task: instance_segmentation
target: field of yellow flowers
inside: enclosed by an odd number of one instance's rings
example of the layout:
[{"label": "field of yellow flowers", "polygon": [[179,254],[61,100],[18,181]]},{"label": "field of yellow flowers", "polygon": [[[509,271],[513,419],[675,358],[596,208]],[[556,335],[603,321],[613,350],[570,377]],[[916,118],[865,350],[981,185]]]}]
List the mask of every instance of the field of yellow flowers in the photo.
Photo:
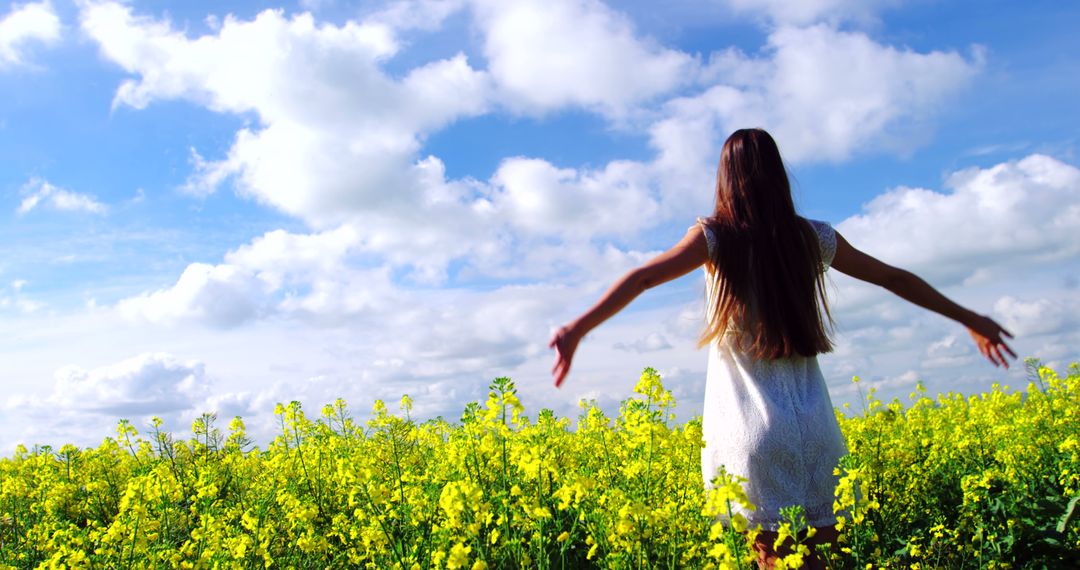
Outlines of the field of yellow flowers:
[{"label": "field of yellow flowers", "polygon": [[[654,370],[648,369],[615,418],[584,402],[576,427],[547,411],[527,419],[509,378],[495,379],[487,402],[469,404],[459,422],[411,420],[411,399],[404,397],[396,414],[377,401],[371,421],[355,423],[342,400],[325,407],[317,419],[308,418],[297,403],[277,407],[281,433],[266,449],[253,448],[238,417],[221,433],[209,414],[194,421],[192,439],[180,441],[161,431],[159,421],[141,436],[127,421],[97,448],[20,448],[0,462],[0,567],[151,568],[703,568],[751,568],[746,539],[754,534],[737,515],[727,527],[715,521],[736,502],[747,500],[737,482],[722,474],[707,497],[700,479],[701,422],[674,423],[674,401]],[[833,568],[1080,568],[1080,369],[1074,364],[1063,379],[1047,368],[1032,366],[1032,382],[1023,393],[998,386],[978,396],[912,394],[908,404],[880,402],[871,391],[860,414],[837,412],[851,453],[842,463],[835,507],[840,516],[841,542],[828,555]],[[798,536],[802,515],[795,507],[781,535]],[[797,567],[807,549],[798,545],[779,566]]]}]

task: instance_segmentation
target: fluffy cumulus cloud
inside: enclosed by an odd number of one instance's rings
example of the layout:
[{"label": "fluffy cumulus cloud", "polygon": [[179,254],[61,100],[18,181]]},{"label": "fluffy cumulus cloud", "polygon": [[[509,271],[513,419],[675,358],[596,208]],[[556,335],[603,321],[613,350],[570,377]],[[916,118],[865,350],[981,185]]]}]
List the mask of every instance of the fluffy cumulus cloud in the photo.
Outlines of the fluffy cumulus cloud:
[{"label": "fluffy cumulus cloud", "polygon": [[116,104],[142,108],[154,100],[185,99],[217,111],[254,115],[259,125],[240,130],[225,159],[202,162],[190,187],[207,189],[230,177],[242,193],[319,226],[335,225],[365,209],[403,210],[423,201],[438,201],[437,190],[425,186],[426,167],[414,163],[423,135],[456,119],[482,112],[488,104],[489,80],[460,54],[417,67],[399,79],[386,74],[380,64],[399,50],[392,29],[376,23],[317,24],[310,13],[287,17],[282,11],[266,10],[248,22],[227,16],[216,33],[192,39],[166,22],[134,15],[129,6],[110,2],[90,4],[82,12],[82,29],[99,44],[104,56],[138,77],[124,82],[116,93]]},{"label": "fluffy cumulus cloud", "polygon": [[42,179],[35,178],[24,184],[19,193],[24,196],[15,212],[20,215],[26,214],[37,208],[45,208],[59,211],[78,212],[84,212],[98,214],[104,214],[107,210],[106,206],[91,196],[70,191],[57,187]]},{"label": "fluffy cumulus cloud", "polygon": [[16,414],[22,421],[7,423],[2,442],[9,449],[17,443],[28,445],[38,443],[58,446],[71,441],[79,445],[97,445],[121,417],[141,428],[154,416],[171,419],[174,426],[176,421],[191,420],[210,389],[210,382],[203,364],[194,360],[183,360],[167,353],[146,353],[88,370],[73,364],[56,370],[52,391],[42,397],[19,394],[9,395],[0,407],[8,417]]},{"label": "fluffy cumulus cloud", "polygon": [[394,283],[386,265],[365,266],[357,235],[348,225],[315,234],[294,234],[282,231],[270,232],[227,254],[220,265],[191,264],[174,285],[120,301],[115,310],[134,324],[165,324],[197,335],[200,326],[215,330],[246,326],[244,334],[251,334],[259,321],[280,322],[286,330],[299,329],[318,336],[345,335],[341,344],[328,341],[320,349],[341,362],[357,361],[369,383],[375,379],[395,385],[499,375],[543,351],[543,342],[554,324],[551,312],[569,298],[577,298],[590,284],[573,289],[550,285],[503,285],[491,290],[419,286],[407,287]]},{"label": "fluffy cumulus cloud", "polygon": [[620,12],[598,0],[527,0],[512,2],[493,0],[401,0],[373,14],[370,19],[400,30],[437,29],[450,14],[467,9],[482,39],[482,51],[487,60],[497,102],[516,113],[539,114],[568,107],[584,108],[614,118],[623,118],[649,102],[691,82],[696,74],[697,63],[694,57],[677,49],[668,48],[638,33],[632,21]]},{"label": "fluffy cumulus cloud", "polygon": [[[443,282],[449,262],[470,255],[479,267],[493,268],[489,261],[514,243],[511,232],[536,229],[535,209],[572,198],[577,191],[597,194],[600,184],[622,185],[646,212],[653,207],[635,164],[614,164],[599,172],[560,172],[541,186],[517,183],[519,177],[495,175],[492,182],[447,179],[444,164],[436,157],[420,157],[422,138],[450,122],[489,110],[496,89],[487,71],[475,70],[462,54],[422,65],[395,79],[382,70],[383,62],[396,52],[395,30],[377,18],[365,23],[317,24],[309,13],[289,17],[278,11],[265,11],[249,22],[227,17],[215,34],[191,39],[166,22],[135,16],[129,7],[113,3],[90,4],[82,13],[82,28],[100,44],[103,54],[136,76],[120,85],[115,103],[140,108],[155,100],[183,98],[222,112],[256,115],[260,126],[241,129],[225,158],[216,161],[194,154],[195,171],[186,188],[199,193],[212,192],[223,182],[231,179],[240,193],[322,229],[349,226],[355,252],[378,256],[394,267],[407,266],[416,281]],[[237,273],[209,275],[205,267],[191,269],[191,284],[227,280],[234,290]],[[590,222],[579,215],[576,224],[561,224],[567,234],[580,233]]]},{"label": "fluffy cumulus cloud", "polygon": [[510,285],[485,293],[465,291],[429,291],[411,296],[412,305],[387,316],[383,323],[383,337],[373,351],[378,356],[376,363],[385,377],[393,380],[454,378],[474,374],[490,377],[515,369],[529,358],[547,350],[544,344],[553,324],[550,312],[567,293],[566,288],[549,285]]},{"label": "fluffy cumulus cloud", "polygon": [[[1067,278],[1080,267],[1080,250],[1071,227],[1080,211],[1080,168],[1047,156],[1035,154],[1018,160],[955,172],[946,178],[945,191],[916,188],[898,188],[885,192],[864,206],[863,212],[838,223],[837,228],[853,245],[889,263],[914,271],[967,307],[993,317],[1017,336],[1011,342],[1021,356],[1035,355],[1059,367],[1080,357],[1076,349],[1080,312]],[[923,311],[876,288],[834,273],[834,311],[839,327],[838,350],[823,360],[825,368],[837,378],[918,364],[913,373],[892,377],[881,386],[900,390],[897,378],[957,376],[955,385],[932,387],[938,389],[983,389],[989,377],[1000,379],[975,351],[972,342],[957,325]],[[1023,367],[1010,373],[1014,384],[1023,381]]]},{"label": "fluffy cumulus cloud", "polygon": [[[534,256],[553,241],[575,246],[597,239],[631,240],[636,232],[707,208],[710,164],[715,158],[717,132],[750,123],[774,128],[792,159],[841,159],[861,148],[911,134],[890,132],[901,120],[907,125],[972,76],[978,64],[951,52],[922,54],[877,44],[866,36],[825,27],[777,29],[764,53],[754,57],[731,51],[716,55],[704,68],[696,57],[659,45],[636,33],[628,18],[596,0],[567,0],[554,3],[476,1],[447,3],[431,13],[427,2],[401,2],[360,22],[321,24],[312,15],[265,11],[248,21],[228,16],[214,32],[194,39],[165,21],[135,15],[130,6],[109,2],[87,4],[80,15],[83,28],[100,46],[103,55],[134,75],[118,88],[115,104],[140,108],[160,99],[186,99],[217,111],[254,116],[257,124],[240,130],[225,158],[205,158],[193,151],[194,171],[186,189],[207,194],[230,180],[240,194],[302,219],[318,230],[351,225],[357,250],[381,257],[393,267],[407,266],[416,281],[442,283],[453,261],[503,277],[519,270],[491,260]],[[487,181],[448,179],[441,159],[420,154],[425,137],[455,121],[492,111],[540,112],[579,107],[615,118],[650,106],[660,117],[648,131],[659,154],[650,162],[615,161],[600,167],[559,166],[539,157],[507,157]],[[478,69],[462,53],[390,75],[383,67],[400,49],[403,30],[437,28],[449,14],[466,9],[480,33],[487,69]],[[688,92],[657,108],[662,98]]]},{"label": "fluffy cumulus cloud", "polygon": [[583,237],[604,236],[630,236],[657,223],[660,206],[646,166],[630,161],[612,161],[602,170],[593,172],[567,168],[558,168],[545,160],[532,158],[510,158],[501,164],[493,178],[496,191],[493,198],[495,207],[514,228],[526,233]]},{"label": "fluffy cumulus cloud", "polygon": [[[508,159],[490,181],[448,180],[441,160],[419,155],[423,137],[453,121],[490,110],[493,105],[528,111],[578,106],[616,114],[679,85],[692,58],[636,38],[628,20],[598,2],[564,2],[542,9],[539,4],[478,2],[470,6],[484,34],[489,70],[477,70],[461,55],[423,65],[394,78],[383,71],[383,63],[397,52],[396,27],[435,25],[412,17],[425,3],[402,3],[409,8],[382,12],[361,23],[316,24],[310,14],[291,16],[268,10],[249,22],[227,17],[214,34],[192,39],[163,21],[136,16],[128,6],[112,3],[92,4],[82,11],[82,28],[99,43],[103,54],[136,76],[120,85],[115,104],[140,108],[158,99],[186,99],[225,113],[255,114],[260,126],[241,129],[224,159],[206,159],[193,152],[194,172],[186,189],[205,195],[230,179],[242,194],[322,228],[350,225],[356,233],[356,249],[381,256],[394,266],[408,265],[418,281],[441,282],[451,261],[468,256],[475,267],[493,268],[491,260],[509,247],[531,250],[532,237],[590,238],[593,233],[628,236],[632,222],[648,220],[659,208],[646,165],[622,161],[594,170],[556,167],[541,159]],[[535,38],[521,36],[539,22],[548,26]],[[595,207],[566,209],[585,195]],[[597,224],[587,214],[607,210],[611,214]],[[620,192],[617,203],[603,198],[610,188]],[[558,68],[523,71],[540,63]],[[554,48],[574,51],[553,57]],[[614,211],[599,205],[622,204]]]},{"label": "fluffy cumulus cloud", "polygon": [[499,87],[504,104],[520,110],[538,112],[570,106],[578,106],[620,116],[640,103],[664,94],[685,83],[692,77],[695,61],[685,53],[664,47],[639,37],[628,18],[596,0],[530,0],[511,2],[496,0],[476,0],[473,4],[484,38],[484,49],[492,76]]},{"label": "fluffy cumulus cloud", "polygon": [[224,261],[218,264],[193,263],[188,266],[173,285],[122,300],[116,307],[120,313],[132,320],[171,325],[193,322],[220,328],[232,328],[254,320],[277,316],[294,317],[317,323],[331,323],[363,315],[370,316],[395,303],[385,267],[364,268],[349,265],[360,245],[359,237],[350,225],[310,234],[294,234],[280,230],[272,231],[226,254]]},{"label": "fluffy cumulus cloud", "polygon": [[1014,334],[1025,336],[1050,335],[1061,332],[1080,324],[1080,305],[1073,298],[1058,299],[1038,298],[1024,301],[1011,296],[1004,296],[995,303],[994,312],[1002,318],[1004,326]]},{"label": "fluffy cumulus cloud", "polygon": [[53,45],[60,39],[61,27],[60,21],[49,1],[23,4],[13,4],[7,14],[0,18],[0,69],[27,63],[25,51],[33,44]]},{"label": "fluffy cumulus cloud", "polygon": [[0,405],[7,417],[16,414],[25,421],[7,423],[1,443],[8,449],[19,443],[60,445],[71,442],[81,446],[98,445],[120,419],[126,419],[140,431],[148,428],[152,417],[163,418],[166,429],[182,437],[193,419],[205,412],[227,420],[237,415],[249,416],[257,406],[263,418],[253,422],[255,432],[263,442],[272,437],[268,413],[276,401],[282,401],[282,385],[271,386],[256,395],[246,391],[230,392],[216,386],[218,380],[207,373],[205,363],[162,352],[147,352],[89,369],[76,365],[64,366],[55,371],[52,390],[40,397],[17,393],[8,396]]},{"label": "fluffy cumulus cloud", "polygon": [[[323,339],[316,348],[347,367],[359,366],[368,385],[376,380],[398,386],[467,378],[486,378],[505,373],[544,351],[543,343],[555,323],[551,314],[568,299],[580,297],[582,290],[550,285],[504,285],[492,290],[434,287],[396,287],[385,267],[362,268],[353,255],[353,233],[344,228],[319,234],[301,235],[273,231],[228,254],[221,265],[191,264],[175,285],[121,301],[115,308],[135,324],[166,324],[197,335],[201,326],[215,330],[247,325],[244,334],[254,334],[259,320],[282,323],[284,330],[299,330]],[[462,393],[477,398],[474,385]]]},{"label": "fluffy cumulus cloud", "polygon": [[924,121],[950,97],[970,82],[983,66],[980,49],[968,58],[955,52],[937,51],[926,53],[880,44],[864,33],[843,31],[822,24],[808,27],[782,27],[770,33],[766,47],[759,55],[748,55],[734,48],[714,54],[703,74],[715,82],[702,93],[673,100],[666,106],[669,117],[653,126],[653,141],[661,152],[661,160],[676,167],[715,160],[718,135],[740,127],[759,126],[768,129],[781,143],[786,158],[795,162],[844,160],[869,150],[904,150],[922,142],[928,128]]},{"label": "fluffy cumulus cloud", "polygon": [[183,361],[169,354],[154,353],[140,355],[118,363],[88,370],[75,366],[65,367],[57,371],[51,402],[63,408],[119,416],[165,413],[189,408],[202,397],[209,384],[203,366],[195,361]]},{"label": "fluffy cumulus cloud", "polygon": [[1076,257],[1080,252],[1080,244],[1075,240],[1074,221],[1080,218],[1080,169],[1051,157],[1035,154],[1019,160],[999,164],[986,168],[972,168],[953,173],[947,178],[944,192],[921,188],[900,187],[883,193],[865,205],[862,213],[843,221],[838,228],[853,244],[890,262],[914,268],[943,285],[977,281],[1025,266],[1050,264]]},{"label": "fluffy cumulus cloud", "polygon": [[191,320],[203,322],[212,326],[229,327],[236,326],[254,318],[267,315],[270,311],[266,299],[268,292],[265,283],[254,273],[244,268],[226,264],[214,265],[195,263],[187,267],[173,286],[125,299],[118,304],[118,309],[128,317],[144,319],[151,322],[167,324]]}]

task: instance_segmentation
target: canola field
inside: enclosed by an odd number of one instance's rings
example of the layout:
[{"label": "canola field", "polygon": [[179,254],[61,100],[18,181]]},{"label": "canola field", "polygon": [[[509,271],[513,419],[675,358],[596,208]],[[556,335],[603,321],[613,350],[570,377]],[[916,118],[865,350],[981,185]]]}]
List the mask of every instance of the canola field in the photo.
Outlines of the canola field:
[{"label": "canola field", "polygon": [[[707,496],[700,477],[701,422],[675,423],[672,413],[675,403],[654,370],[647,369],[615,418],[585,402],[575,425],[546,411],[528,419],[509,378],[495,379],[487,402],[470,404],[457,422],[411,420],[411,400],[404,396],[396,413],[376,401],[371,421],[354,422],[342,400],[325,407],[317,418],[307,416],[297,403],[277,407],[281,433],[266,449],[253,448],[238,417],[221,432],[209,414],[195,420],[191,440],[178,440],[154,427],[141,434],[126,421],[97,448],[20,448],[0,462],[0,568],[376,568],[380,569],[619,568],[754,568],[746,541],[756,533],[740,518],[717,517],[745,498],[738,481],[721,473]],[[826,555],[831,568],[1080,568],[1080,369],[1074,364],[1064,377],[1032,364],[1030,385],[1023,392],[997,386],[980,395],[913,393],[907,402],[880,402],[869,392],[863,411],[836,411],[851,452],[840,464],[835,509],[840,516],[840,543]],[[779,532],[791,551],[777,567],[799,567],[808,548],[799,539],[803,518],[798,507],[786,511],[790,523]]]}]

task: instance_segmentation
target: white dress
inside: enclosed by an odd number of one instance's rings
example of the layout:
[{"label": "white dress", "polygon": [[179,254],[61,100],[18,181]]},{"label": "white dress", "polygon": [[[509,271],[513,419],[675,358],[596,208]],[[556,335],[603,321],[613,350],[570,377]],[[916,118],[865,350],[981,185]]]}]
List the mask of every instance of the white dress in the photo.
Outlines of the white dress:
[{"label": "white dress", "polygon": [[[739,351],[733,341],[738,333],[729,332],[710,344],[703,416],[702,474],[707,488],[722,465],[730,473],[748,479],[743,485],[749,499],[757,508],[753,511],[739,510],[752,526],[760,524],[763,529],[776,531],[781,521],[779,508],[798,504],[805,508],[808,525],[818,527],[836,524],[832,508],[837,477],[832,474],[840,457],[848,452],[836,419],[826,384],[815,357],[795,357],[770,360],[756,360]],[[824,270],[832,262],[836,249],[835,230],[825,222],[809,220],[818,235]],[[705,224],[698,220],[706,236],[711,256],[716,238]],[[709,270],[706,265],[707,303],[713,298]]]}]

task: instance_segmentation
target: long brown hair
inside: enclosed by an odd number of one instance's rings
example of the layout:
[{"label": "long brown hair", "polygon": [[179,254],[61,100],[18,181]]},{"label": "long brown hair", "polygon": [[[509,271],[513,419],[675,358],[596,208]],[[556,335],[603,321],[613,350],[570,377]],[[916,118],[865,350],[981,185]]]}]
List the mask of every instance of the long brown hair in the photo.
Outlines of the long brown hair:
[{"label": "long brown hair", "polygon": [[705,345],[732,329],[740,329],[741,349],[754,358],[769,359],[799,355],[811,356],[833,350],[825,325],[832,322],[826,299],[821,253],[814,228],[796,213],[786,172],[776,143],[766,131],[759,129],[741,129],[732,134],[723,145],[718,169],[714,215],[705,221],[717,239],[710,259],[713,298],[708,305],[708,323],[699,343]]}]

